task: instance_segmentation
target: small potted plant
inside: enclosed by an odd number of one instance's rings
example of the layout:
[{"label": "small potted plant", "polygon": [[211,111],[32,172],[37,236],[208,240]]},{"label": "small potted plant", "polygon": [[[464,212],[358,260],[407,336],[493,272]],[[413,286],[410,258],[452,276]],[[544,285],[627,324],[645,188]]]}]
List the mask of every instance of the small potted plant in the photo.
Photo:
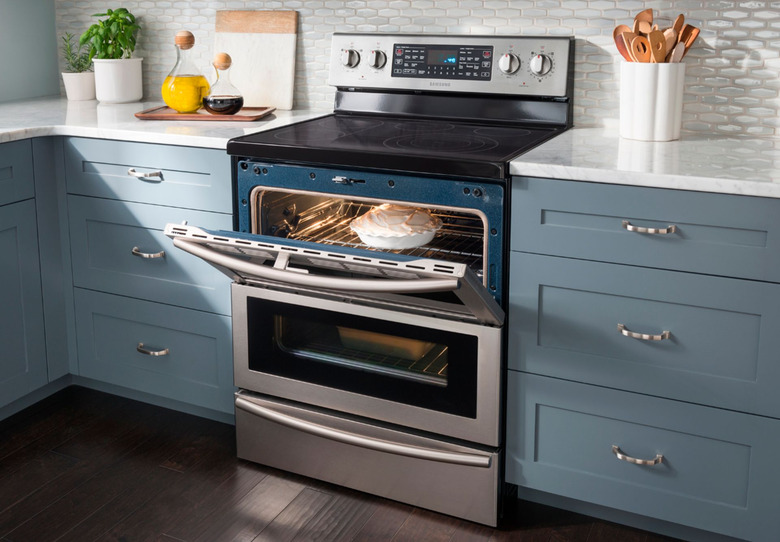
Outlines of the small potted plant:
[{"label": "small potted plant", "polygon": [[89,58],[94,64],[96,94],[98,101],[106,103],[122,103],[138,101],[143,96],[141,58],[133,58],[131,54],[135,51],[137,34],[140,28],[134,15],[125,8],[107,9],[105,13],[94,14],[93,17],[105,17],[89,27],[80,37],[79,44],[89,46]]},{"label": "small potted plant", "polygon": [[62,38],[62,44],[61,48],[65,65],[65,71],[61,73],[68,100],[78,101],[93,100],[96,98],[94,73],[91,70],[92,66],[92,62],[90,61],[88,51],[85,51],[83,45],[74,46],[73,40],[74,36],[68,32]]}]

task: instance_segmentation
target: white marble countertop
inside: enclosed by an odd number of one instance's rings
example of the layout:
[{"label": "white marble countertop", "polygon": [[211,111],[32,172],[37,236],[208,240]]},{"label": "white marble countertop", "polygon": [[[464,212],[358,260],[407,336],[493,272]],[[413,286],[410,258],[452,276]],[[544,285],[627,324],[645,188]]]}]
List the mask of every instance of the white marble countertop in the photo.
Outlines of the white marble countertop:
[{"label": "white marble countertop", "polygon": [[[614,128],[573,128],[512,161],[509,169],[513,175],[746,195],[780,198],[780,138],[734,137],[685,133],[679,141],[659,143],[634,141],[620,138]],[[162,104],[158,102],[140,102],[115,105],[69,101],[59,96],[16,102],[0,103],[0,143],[39,136],[63,135],[222,149],[230,138],[277,127],[329,113],[329,111],[277,111],[265,118],[254,122],[154,121],[136,119],[134,113]]]},{"label": "white marble countertop", "polygon": [[679,141],[667,142],[646,142],[624,139],[618,136],[614,128],[573,128],[532,150],[511,162],[510,171],[515,175],[711,192],[780,198],[780,138],[756,137],[736,137],[684,133]]},{"label": "white marble countertop", "polygon": [[59,96],[22,101],[0,103],[0,143],[21,139],[43,136],[61,135],[222,149],[230,138],[277,127],[325,114],[327,111],[277,111],[257,121],[162,121],[142,120],[135,117],[135,113],[156,106],[163,105],[162,102],[138,102],[126,104],[101,104],[96,101],[69,101]]}]

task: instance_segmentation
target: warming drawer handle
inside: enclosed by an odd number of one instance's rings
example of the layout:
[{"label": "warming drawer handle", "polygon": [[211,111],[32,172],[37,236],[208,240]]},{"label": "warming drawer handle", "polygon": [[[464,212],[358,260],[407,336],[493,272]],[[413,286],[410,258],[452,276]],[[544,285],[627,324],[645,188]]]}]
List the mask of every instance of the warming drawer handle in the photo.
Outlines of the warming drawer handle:
[{"label": "warming drawer handle", "polygon": [[662,454],[658,454],[652,459],[640,459],[629,456],[624,454],[617,445],[612,445],[612,451],[618,459],[634,464],[638,465],[649,466],[653,466],[659,464],[663,461],[664,457]]},{"label": "warming drawer handle", "polygon": [[357,446],[372,450],[419,459],[473,467],[490,468],[491,464],[491,457],[455,452],[449,452],[400,444],[388,441],[363,436],[341,430],[337,430],[280,413],[256,404],[240,397],[236,397],[235,404],[237,408],[275,423],[297,430],[345,444]]},{"label": "warming drawer handle", "polygon": [[646,234],[663,235],[674,233],[678,230],[676,225],[669,225],[664,228],[651,228],[636,226],[632,224],[627,220],[622,220],[622,227],[628,231],[631,232]]},{"label": "warming drawer handle", "polygon": [[138,171],[134,168],[129,168],[127,172],[128,175],[144,180],[153,180],[162,181],[162,171],[159,170],[155,171],[142,172]]},{"label": "warming drawer handle", "polygon": [[160,251],[156,253],[146,253],[140,251],[139,247],[134,246],[130,252],[134,255],[146,259],[157,259],[165,257],[165,251]]},{"label": "warming drawer handle", "polygon": [[352,292],[393,293],[411,293],[453,291],[459,287],[457,278],[411,280],[407,279],[362,279],[334,277],[300,273],[256,264],[228,256],[206,246],[176,236],[173,240],[174,246],[219,266],[268,280],[274,280],[294,285]]},{"label": "warming drawer handle", "polygon": [[138,343],[136,350],[141,353],[145,355],[158,357],[168,355],[171,351],[167,348],[156,350],[152,350],[145,347],[143,343]]},{"label": "warming drawer handle", "polygon": [[648,341],[657,341],[666,340],[671,338],[671,332],[667,330],[663,330],[661,334],[646,334],[635,332],[628,330],[624,324],[618,323],[617,326],[617,330],[624,336],[636,339]]}]

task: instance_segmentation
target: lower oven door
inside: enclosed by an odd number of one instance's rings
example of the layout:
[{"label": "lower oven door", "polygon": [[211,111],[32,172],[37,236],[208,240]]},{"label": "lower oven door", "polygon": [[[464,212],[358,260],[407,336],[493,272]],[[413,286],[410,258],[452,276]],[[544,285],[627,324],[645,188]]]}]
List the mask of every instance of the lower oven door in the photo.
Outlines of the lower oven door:
[{"label": "lower oven door", "polygon": [[490,446],[498,446],[500,440],[501,328],[368,306],[276,288],[233,283],[232,291],[235,384],[241,388],[363,417]]},{"label": "lower oven door", "polygon": [[499,450],[460,445],[375,425],[248,392],[242,391],[236,394],[236,419],[237,453],[241,458],[396,500],[492,526],[497,523],[501,457]]}]

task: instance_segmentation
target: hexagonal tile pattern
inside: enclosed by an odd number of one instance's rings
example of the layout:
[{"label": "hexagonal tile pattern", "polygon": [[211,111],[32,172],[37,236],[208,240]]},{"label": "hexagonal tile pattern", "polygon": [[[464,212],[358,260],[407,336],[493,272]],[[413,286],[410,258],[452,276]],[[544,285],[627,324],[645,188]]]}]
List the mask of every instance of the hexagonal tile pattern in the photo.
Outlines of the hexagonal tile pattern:
[{"label": "hexagonal tile pattern", "polygon": [[[600,126],[619,118],[619,63],[624,61],[616,51],[611,32],[617,24],[630,24],[635,13],[650,7],[661,26],[668,26],[680,12],[687,22],[701,28],[700,36],[684,60],[687,66],[682,128],[686,131],[757,135],[778,135],[780,128],[780,2],[757,1],[650,0],[536,0],[270,0],[180,1],[123,0],[122,4],[139,17],[142,28],[136,55],[144,57],[144,88],[147,99],[160,99],[160,85],[175,61],[174,33],[182,28],[194,32],[197,41],[192,55],[204,74],[211,75],[210,60],[213,54],[215,11],[228,9],[241,10],[293,9],[299,12],[295,108],[332,110],[334,89],[327,85],[330,37],[336,31],[519,35],[526,34],[573,35],[575,39],[574,124],[580,126]],[[90,15],[115,6],[115,2],[96,0],[55,0],[57,35],[69,32],[79,35],[94,21]]]}]

